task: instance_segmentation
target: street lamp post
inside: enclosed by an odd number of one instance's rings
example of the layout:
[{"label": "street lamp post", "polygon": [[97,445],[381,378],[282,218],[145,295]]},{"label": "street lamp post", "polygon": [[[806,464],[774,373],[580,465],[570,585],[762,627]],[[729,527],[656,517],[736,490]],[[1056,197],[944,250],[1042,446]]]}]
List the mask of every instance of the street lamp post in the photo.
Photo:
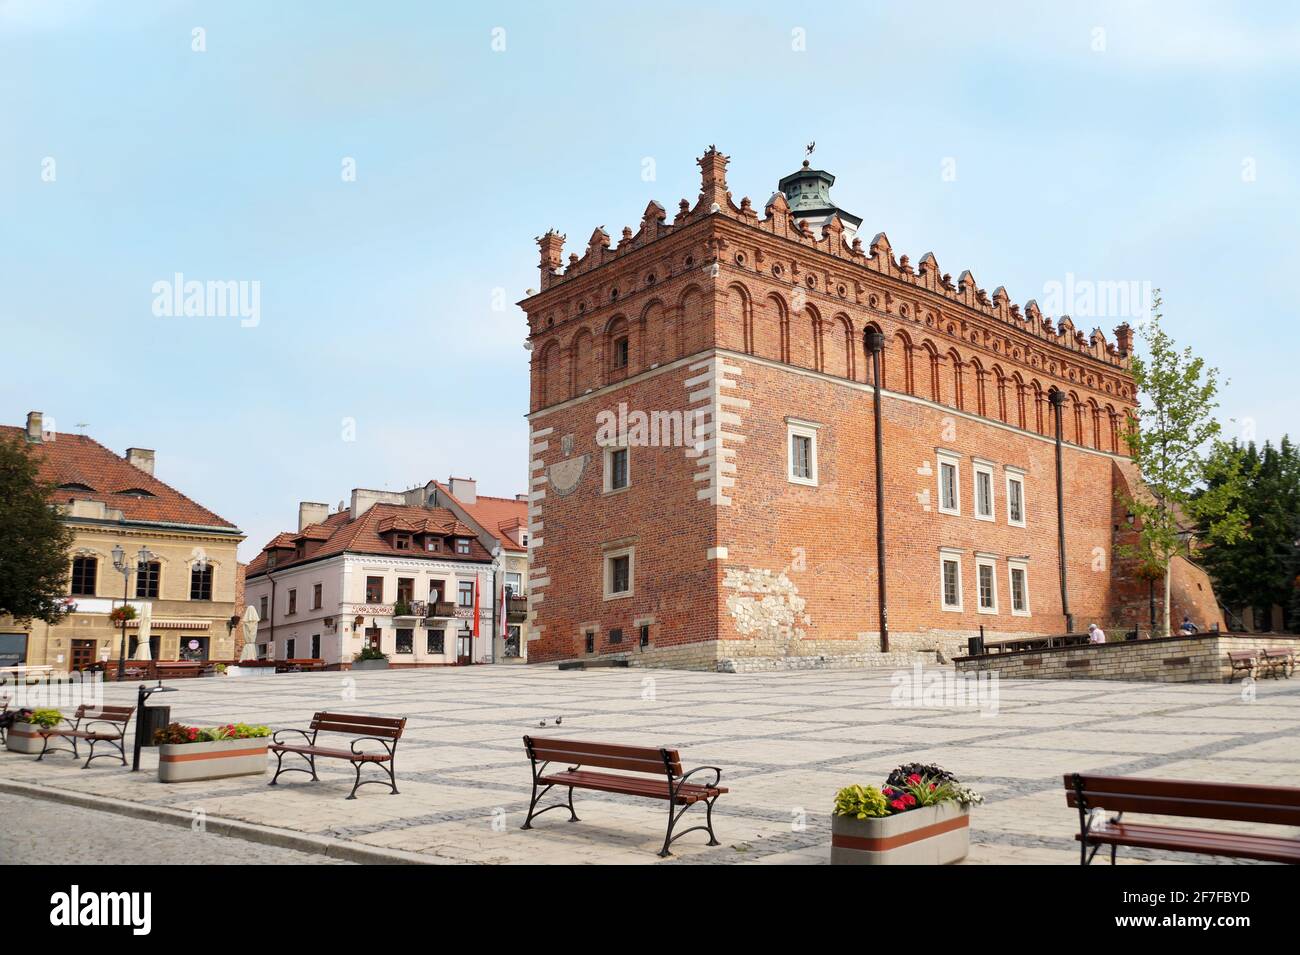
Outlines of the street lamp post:
[{"label": "street lamp post", "polygon": [[[116,677],[119,682],[124,679],[127,639],[127,618],[125,609],[128,605],[128,591],[131,566],[128,562],[124,548],[119,544],[112,549],[113,566],[124,578],[124,587],[121,644],[119,650],[119,666]],[[136,570],[138,574],[141,566],[147,564],[155,555],[142,545],[136,557]]]}]

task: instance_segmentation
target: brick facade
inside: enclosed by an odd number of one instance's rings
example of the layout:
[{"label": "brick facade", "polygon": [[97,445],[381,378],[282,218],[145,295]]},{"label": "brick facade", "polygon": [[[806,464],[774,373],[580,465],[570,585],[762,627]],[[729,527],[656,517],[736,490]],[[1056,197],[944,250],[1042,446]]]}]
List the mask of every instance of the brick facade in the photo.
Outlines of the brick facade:
[{"label": "brick facade", "polygon": [[[981,626],[993,635],[1060,632],[1065,628],[1058,573],[1054,425],[1048,391],[1063,391],[1065,533],[1070,606],[1076,621],[1111,621],[1115,605],[1114,500],[1124,464],[1120,434],[1134,401],[1128,354],[1132,331],[1121,325],[1112,345],[1098,329],[1087,337],[1066,317],[1051,322],[1032,304],[1013,306],[1001,288],[989,297],[967,272],[954,284],[928,254],[915,269],[879,234],[866,252],[834,214],[816,237],[778,192],[759,218],[748,199],[733,204],[725,182],[726,158],[712,149],[701,159],[702,191],[694,207],[683,200],[674,223],[652,202],[637,232],[626,228],[616,249],[601,229],[561,273],[562,235],[542,236],[541,290],[525,301],[531,343],[531,661],[556,661],[593,654],[627,655],[640,664],[725,669],[892,664],[919,650],[954,655]],[[881,380],[889,653],[882,652],[877,595],[872,357],[862,342],[870,329],[886,336]],[[815,479],[791,479],[791,430],[815,441]],[[940,560],[945,553],[960,564],[961,609],[942,608]],[[628,555],[631,593],[610,595],[606,556]],[[940,459],[956,464],[957,514],[940,509]],[[1024,527],[1008,520],[1008,478],[1023,482]],[[975,514],[976,469],[988,474],[992,519]],[[980,612],[978,565],[989,564],[997,605]],[[609,453],[626,446],[627,487],[611,487]],[[1024,574],[1027,608],[1012,612],[1011,565]]]}]

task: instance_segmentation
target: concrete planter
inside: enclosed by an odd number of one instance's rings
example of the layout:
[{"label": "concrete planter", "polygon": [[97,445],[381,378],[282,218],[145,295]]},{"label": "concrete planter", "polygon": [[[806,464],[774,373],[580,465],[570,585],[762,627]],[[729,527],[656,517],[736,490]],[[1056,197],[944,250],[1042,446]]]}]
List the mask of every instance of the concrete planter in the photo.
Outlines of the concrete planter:
[{"label": "concrete planter", "polygon": [[212,779],[248,775],[261,775],[266,771],[268,764],[267,754],[270,737],[246,738],[182,744],[163,744],[159,746],[159,780],[168,783]]},{"label": "concrete planter", "polygon": [[44,744],[44,739],[37,734],[40,728],[33,724],[25,722],[15,722],[7,732],[7,749],[13,752],[31,755],[39,755]]},{"label": "concrete planter", "polygon": [[391,663],[386,659],[355,660],[351,665],[351,669],[356,670],[384,670],[389,669]]},{"label": "concrete planter", "polygon": [[862,819],[832,815],[832,836],[831,863],[838,865],[938,865],[959,862],[967,856],[969,847],[969,809],[953,800],[933,806],[922,807],[892,816]]}]

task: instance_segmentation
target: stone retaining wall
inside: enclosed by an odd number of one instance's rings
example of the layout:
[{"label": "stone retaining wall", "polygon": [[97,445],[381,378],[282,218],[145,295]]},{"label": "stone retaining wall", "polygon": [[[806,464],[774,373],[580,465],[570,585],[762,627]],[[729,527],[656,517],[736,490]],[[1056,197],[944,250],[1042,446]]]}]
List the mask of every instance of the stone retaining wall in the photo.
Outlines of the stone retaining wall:
[{"label": "stone retaining wall", "polygon": [[1003,679],[1098,679],[1161,682],[1224,682],[1232,678],[1228,652],[1289,649],[1300,657],[1300,636],[1276,634],[1202,634],[1189,638],[1177,637],[993,654],[975,657],[960,656],[954,661],[958,672],[996,671]]},{"label": "stone retaining wall", "polygon": [[626,659],[634,667],[689,669],[732,673],[794,670],[910,667],[915,661],[935,662],[941,653],[945,662],[966,648],[967,639],[976,633],[928,631],[924,633],[891,633],[889,653],[880,652],[878,632],[863,632],[854,640],[835,639],[823,640],[792,638],[740,640],[731,639],[639,649],[634,642],[626,651],[579,657],[573,659]]}]

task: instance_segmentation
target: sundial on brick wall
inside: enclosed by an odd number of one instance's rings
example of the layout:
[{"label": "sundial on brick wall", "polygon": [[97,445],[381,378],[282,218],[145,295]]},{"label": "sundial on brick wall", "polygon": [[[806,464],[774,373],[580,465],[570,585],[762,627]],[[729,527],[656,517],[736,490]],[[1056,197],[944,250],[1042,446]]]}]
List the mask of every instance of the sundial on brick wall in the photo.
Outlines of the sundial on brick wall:
[{"label": "sundial on brick wall", "polygon": [[576,489],[581,479],[590,456],[585,453],[576,457],[566,459],[550,466],[547,470],[548,479],[552,488],[561,497],[569,495]]}]

